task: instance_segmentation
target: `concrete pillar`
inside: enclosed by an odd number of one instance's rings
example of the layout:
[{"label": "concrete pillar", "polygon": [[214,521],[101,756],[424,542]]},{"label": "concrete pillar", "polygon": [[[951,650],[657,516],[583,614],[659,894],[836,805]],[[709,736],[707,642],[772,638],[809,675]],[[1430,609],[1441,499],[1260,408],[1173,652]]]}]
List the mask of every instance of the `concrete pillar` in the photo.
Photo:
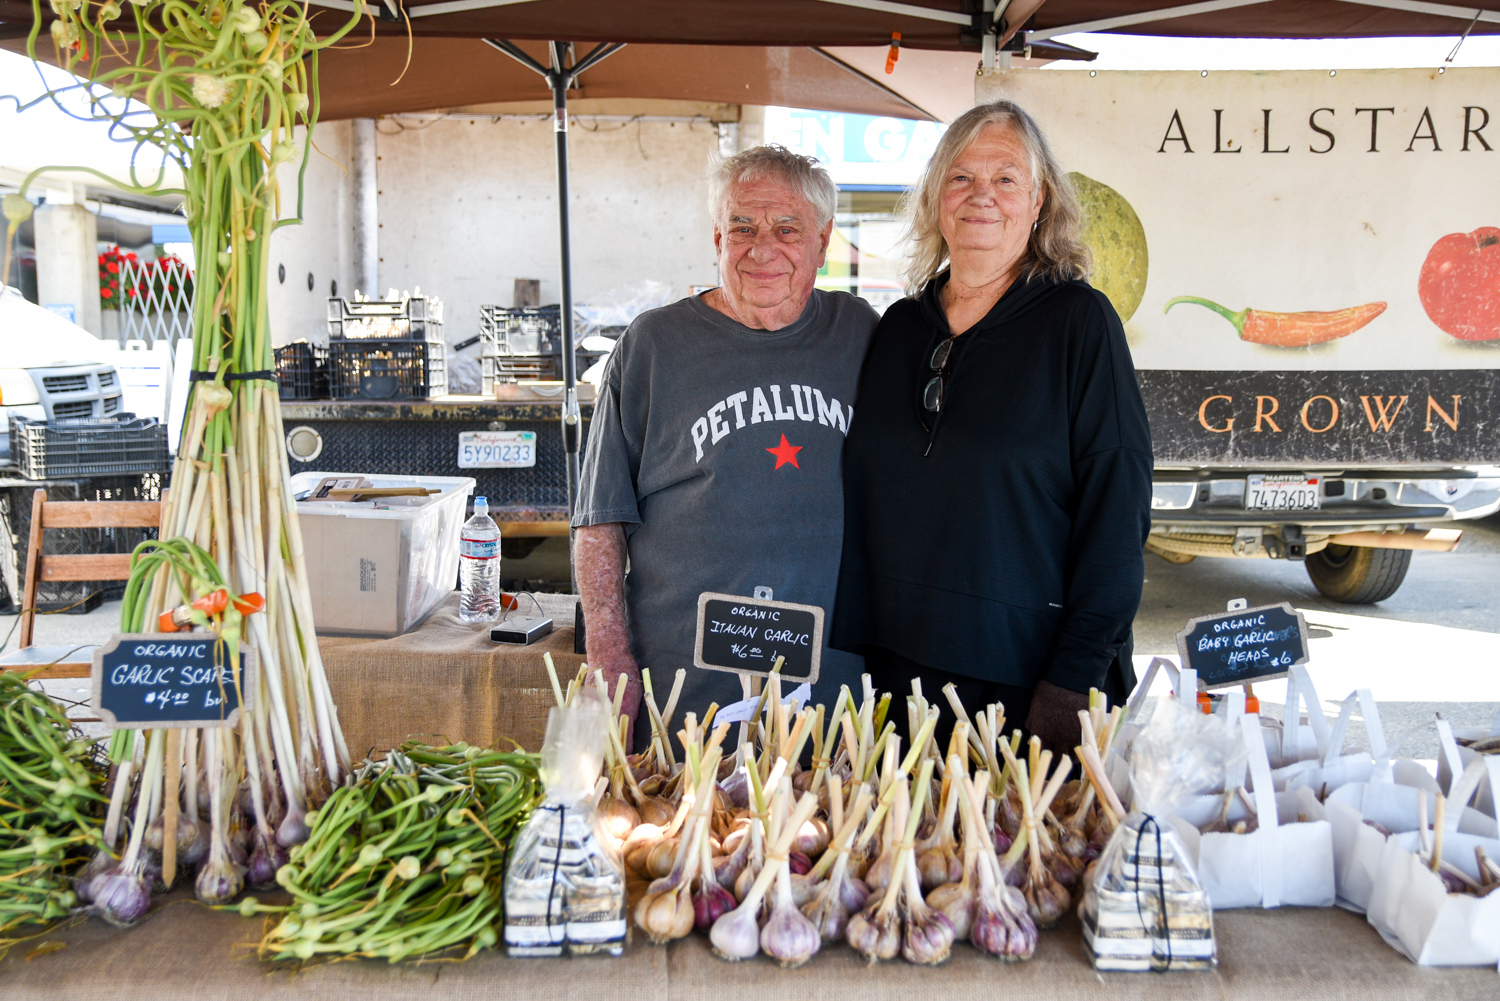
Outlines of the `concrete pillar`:
[{"label": "concrete pillar", "polygon": [[378,198],[376,132],[374,119],[356,119],[351,122],[351,181],[354,210],[353,270],[355,287],[369,297],[379,299],[382,294],[379,283]]},{"label": "concrete pillar", "polygon": [[742,151],[761,145],[765,142],[765,110],[764,106],[742,105],[738,133],[738,149]]},{"label": "concrete pillar", "polygon": [[66,307],[72,307],[73,321],[99,338],[103,335],[98,275],[97,220],[82,204],[71,204],[72,192],[57,192],[48,190],[46,204],[37,209],[33,218],[37,260],[38,303],[47,308],[64,307],[55,311],[66,313]]}]

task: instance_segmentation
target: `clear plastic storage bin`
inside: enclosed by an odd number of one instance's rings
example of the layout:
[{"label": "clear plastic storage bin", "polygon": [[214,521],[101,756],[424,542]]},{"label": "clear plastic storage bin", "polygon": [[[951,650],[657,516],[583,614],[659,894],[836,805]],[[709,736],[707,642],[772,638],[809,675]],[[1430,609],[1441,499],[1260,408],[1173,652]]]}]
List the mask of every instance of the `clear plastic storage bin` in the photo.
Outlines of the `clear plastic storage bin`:
[{"label": "clear plastic storage bin", "polygon": [[293,475],[290,486],[295,497],[312,490],[326,477],[363,477],[377,487],[420,487],[442,491],[426,497],[392,497],[369,501],[301,501],[297,504],[307,566],[315,627],[319,633],[382,637],[401,635],[418,625],[455,590],[458,576],[460,530],[466,519],[467,501],[477,482],[471,477],[399,476],[314,471]]}]

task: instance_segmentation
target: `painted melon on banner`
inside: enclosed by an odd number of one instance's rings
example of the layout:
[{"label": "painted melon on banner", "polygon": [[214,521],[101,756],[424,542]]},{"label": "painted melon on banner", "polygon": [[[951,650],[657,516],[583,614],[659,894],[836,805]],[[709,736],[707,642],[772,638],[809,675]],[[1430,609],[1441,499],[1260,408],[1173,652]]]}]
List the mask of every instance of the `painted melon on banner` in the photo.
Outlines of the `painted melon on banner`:
[{"label": "painted melon on banner", "polygon": [[1144,297],[1148,272],[1148,251],[1145,231],[1133,207],[1118,191],[1106,184],[1075,172],[1068,175],[1075,188],[1083,218],[1081,236],[1093,254],[1093,267],[1089,282],[1108,297],[1123,323],[1131,319]]}]

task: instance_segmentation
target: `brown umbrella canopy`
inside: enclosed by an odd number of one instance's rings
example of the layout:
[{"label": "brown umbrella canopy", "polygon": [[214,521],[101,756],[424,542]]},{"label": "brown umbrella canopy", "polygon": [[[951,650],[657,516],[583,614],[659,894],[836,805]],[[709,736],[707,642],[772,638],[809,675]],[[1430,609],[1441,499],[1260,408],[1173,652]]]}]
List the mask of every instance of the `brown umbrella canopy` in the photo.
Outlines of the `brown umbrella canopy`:
[{"label": "brown umbrella canopy", "polygon": [[[893,32],[901,32],[903,47],[957,50],[979,48],[983,4],[976,0],[570,0],[390,0],[393,6],[403,1],[414,35],[669,44],[775,46],[888,45]],[[1497,0],[1445,3],[1422,0],[1267,0],[1261,3],[1162,0],[1001,0],[1008,32],[1020,26],[1042,32],[1171,9],[1171,18],[1101,26],[1091,30],[1173,36],[1314,38],[1460,34],[1478,11],[1473,33],[1500,33],[1500,5]],[[25,33],[31,22],[31,0],[0,0],[0,38]],[[350,0],[312,0],[334,14],[351,9]],[[379,25],[380,32],[405,35],[407,26],[399,19]]]},{"label": "brown umbrella canopy", "polygon": [[[405,0],[413,31],[421,34],[520,39],[775,46],[885,46],[898,31],[904,48],[979,49],[983,16],[980,0],[684,0]],[[1124,33],[1200,37],[1319,38],[1461,33],[1478,9],[1491,14],[1474,25],[1474,33],[1500,33],[1500,2],[1446,4],[1411,0],[1282,0],[1188,3],[1183,0],[1014,0],[1002,4],[1007,36],[1018,28],[1041,31],[1165,10],[1179,11],[1176,17],[1101,28]],[[313,0],[348,11],[348,0]],[[387,29],[404,34],[405,25],[397,21]]]},{"label": "brown umbrella canopy", "polygon": [[[582,74],[569,100],[631,98],[800,107],[907,118],[931,118],[927,111],[831,55],[806,47],[629,45]],[[406,38],[379,37],[373,46],[326,52],[320,57],[321,117],[326,120],[507,102],[552,100],[544,79],[478,39],[417,37],[412,40],[410,67],[401,75],[407,52]],[[520,47],[545,64],[544,45],[523,42]]]}]

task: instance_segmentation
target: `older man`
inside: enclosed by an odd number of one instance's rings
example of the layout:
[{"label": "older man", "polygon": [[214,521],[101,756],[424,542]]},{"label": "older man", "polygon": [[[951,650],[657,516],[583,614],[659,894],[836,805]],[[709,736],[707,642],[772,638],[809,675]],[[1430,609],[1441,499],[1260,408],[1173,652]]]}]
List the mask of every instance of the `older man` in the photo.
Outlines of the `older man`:
[{"label": "older man", "polygon": [[[842,541],[841,449],[853,414],[855,383],[878,317],[865,301],[846,294],[814,290],[830,238],[838,191],[827,174],[810,160],[776,146],[757,147],[720,162],[710,174],[710,204],[722,286],[639,316],[620,340],[602,383],[584,460],[575,525],[576,572],[586,621],[588,662],[610,680],[629,676],[627,705],[633,716],[639,706],[639,667],[650,668],[656,685],[669,685],[677,668],[689,671],[679,708],[701,714],[711,701],[725,705],[743,697],[737,676],[693,666],[697,602],[703,591],[751,596],[757,587],[771,588],[775,599],[818,606],[832,614]],[[857,688],[859,658],[825,647],[815,696],[830,697],[842,683]]]}]

